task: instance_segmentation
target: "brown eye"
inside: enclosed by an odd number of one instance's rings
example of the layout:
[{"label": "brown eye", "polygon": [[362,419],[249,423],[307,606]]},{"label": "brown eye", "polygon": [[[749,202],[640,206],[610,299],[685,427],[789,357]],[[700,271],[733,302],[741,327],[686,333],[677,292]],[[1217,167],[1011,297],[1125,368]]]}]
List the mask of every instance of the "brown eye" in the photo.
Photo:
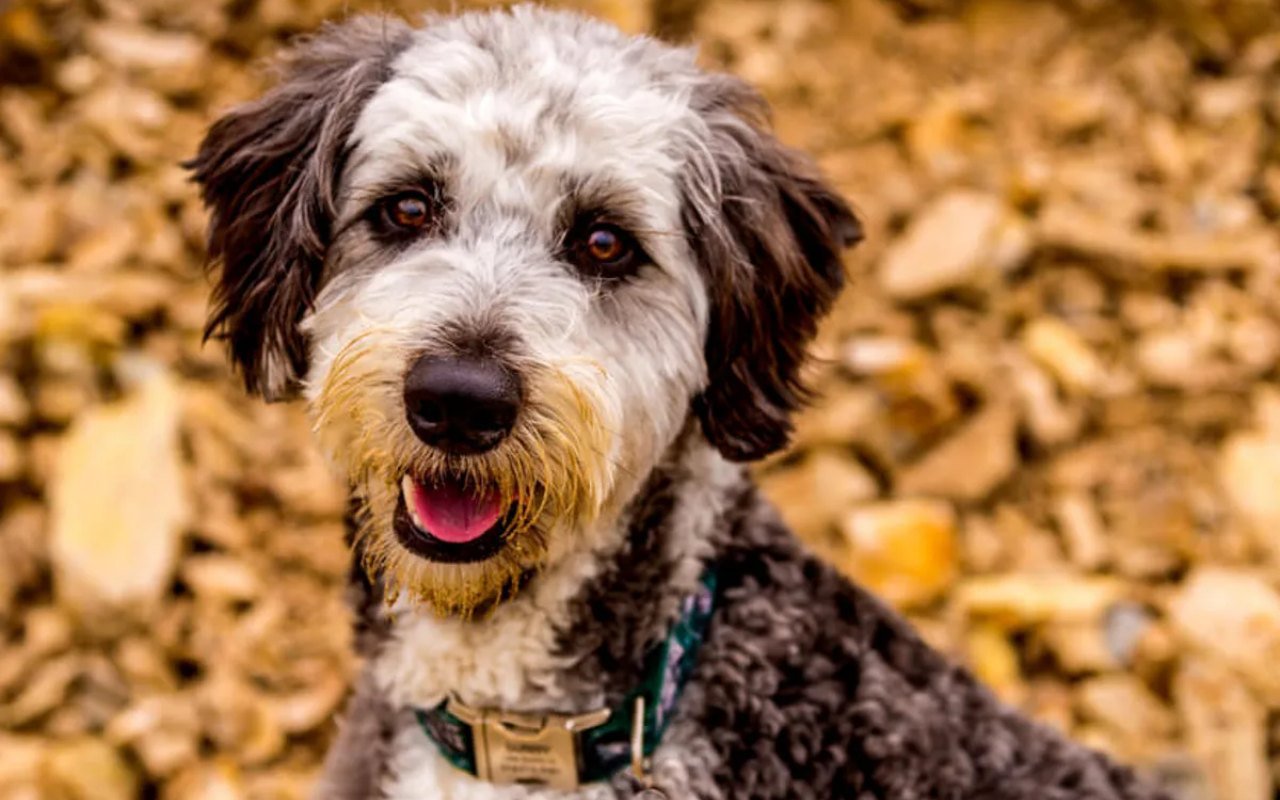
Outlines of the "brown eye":
[{"label": "brown eye", "polygon": [[619,232],[611,227],[602,226],[595,228],[589,232],[586,244],[589,255],[596,261],[607,264],[618,260],[626,254],[627,246]]},{"label": "brown eye", "polygon": [[408,192],[389,198],[384,204],[384,214],[387,221],[392,225],[401,229],[414,230],[424,228],[430,221],[431,217],[429,200],[424,196],[415,192]]},{"label": "brown eye", "polygon": [[617,226],[605,223],[594,223],[573,239],[577,241],[569,248],[570,256],[580,271],[587,274],[605,278],[621,278],[633,271],[645,260],[644,252],[629,234]]}]

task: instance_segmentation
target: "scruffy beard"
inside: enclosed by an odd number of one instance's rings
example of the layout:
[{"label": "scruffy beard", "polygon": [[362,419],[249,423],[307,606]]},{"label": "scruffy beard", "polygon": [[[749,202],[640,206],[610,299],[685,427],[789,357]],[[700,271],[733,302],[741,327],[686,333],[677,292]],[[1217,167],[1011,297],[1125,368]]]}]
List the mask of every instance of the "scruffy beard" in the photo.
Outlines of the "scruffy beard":
[{"label": "scruffy beard", "polygon": [[[571,537],[594,521],[609,490],[608,436],[595,405],[565,370],[544,367],[523,370],[527,391],[520,419],[511,434],[494,450],[474,456],[452,456],[424,446],[406,425],[401,393],[404,366],[412,352],[399,331],[373,329],[350,341],[336,355],[311,403],[314,431],[323,450],[347,473],[359,504],[355,545],[367,574],[384,582],[388,604],[403,594],[441,616],[468,618],[484,615],[516,595],[529,578],[546,567],[558,540]],[[406,477],[418,482],[448,481],[477,492],[494,492],[502,509],[500,540],[480,559],[462,561],[428,558],[412,551],[397,534],[397,512],[404,527],[403,483]]]}]

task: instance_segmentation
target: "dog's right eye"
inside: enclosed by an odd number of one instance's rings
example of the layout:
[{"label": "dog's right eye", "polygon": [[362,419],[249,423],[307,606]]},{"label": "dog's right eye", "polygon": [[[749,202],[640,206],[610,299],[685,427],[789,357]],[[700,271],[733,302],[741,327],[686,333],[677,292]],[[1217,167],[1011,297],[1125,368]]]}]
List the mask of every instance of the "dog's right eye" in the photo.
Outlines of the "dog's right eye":
[{"label": "dog's right eye", "polygon": [[414,191],[400,193],[384,199],[380,204],[380,215],[383,222],[389,229],[404,231],[414,231],[424,229],[431,221],[432,217],[430,200],[422,193]]},{"label": "dog's right eye", "polygon": [[628,232],[613,224],[597,221],[579,228],[570,234],[566,243],[566,256],[582,274],[605,280],[617,280],[624,279],[649,260],[642,248]]}]

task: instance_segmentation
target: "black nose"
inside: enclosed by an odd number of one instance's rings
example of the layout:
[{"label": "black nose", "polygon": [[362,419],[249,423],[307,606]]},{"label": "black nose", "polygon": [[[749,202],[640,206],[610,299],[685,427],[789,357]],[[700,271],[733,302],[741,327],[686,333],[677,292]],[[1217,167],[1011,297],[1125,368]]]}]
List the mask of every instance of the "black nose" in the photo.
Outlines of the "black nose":
[{"label": "black nose", "polygon": [[520,406],[520,383],[515,373],[494,360],[469,357],[442,357],[426,355],[418,359],[407,374],[404,385],[404,399],[409,426],[423,442],[444,452],[460,455],[478,454],[496,447],[509,433],[514,425]]}]

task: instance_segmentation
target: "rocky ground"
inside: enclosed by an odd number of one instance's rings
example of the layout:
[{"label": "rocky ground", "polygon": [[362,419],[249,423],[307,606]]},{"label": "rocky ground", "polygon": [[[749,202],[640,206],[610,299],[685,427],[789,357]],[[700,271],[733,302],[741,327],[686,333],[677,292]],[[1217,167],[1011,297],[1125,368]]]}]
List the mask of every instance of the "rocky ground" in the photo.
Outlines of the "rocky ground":
[{"label": "rocky ground", "polygon": [[[1280,12],[1269,0],[971,0],[660,0],[656,3],[583,2],[625,26],[703,42],[705,59],[758,83],[775,103],[782,137],[813,152],[866,218],[869,240],[849,261],[852,285],[818,345],[820,401],[805,417],[793,451],[762,466],[762,479],[797,530],[850,574],[909,613],[931,641],[964,660],[1003,697],[1076,737],[1154,770],[1190,800],[1268,800],[1280,779],[1280,245]],[[305,794],[353,665],[343,603],[342,493],[310,449],[301,410],[244,400],[214,347],[200,347],[206,285],[199,273],[203,215],[180,167],[213,113],[262,85],[253,63],[287,36],[352,7],[410,10],[421,3],[330,0],[20,0],[0,5],[0,798],[293,798]]]}]

